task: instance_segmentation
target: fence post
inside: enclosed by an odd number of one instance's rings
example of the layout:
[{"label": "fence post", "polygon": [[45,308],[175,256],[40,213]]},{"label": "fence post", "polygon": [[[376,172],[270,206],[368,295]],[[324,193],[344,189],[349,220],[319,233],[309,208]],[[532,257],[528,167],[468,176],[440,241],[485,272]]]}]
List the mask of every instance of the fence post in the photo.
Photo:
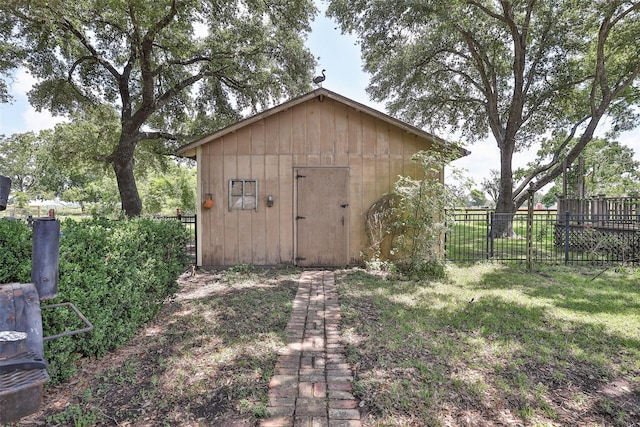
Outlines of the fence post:
[{"label": "fence post", "polygon": [[488,234],[490,246],[489,259],[492,259],[494,255],[494,232],[493,234],[495,216],[495,212],[491,212],[490,215],[490,229]]},{"label": "fence post", "polygon": [[567,210],[565,213],[565,265],[567,265],[569,261],[570,239],[570,211]]},{"label": "fence post", "polygon": [[492,219],[491,215],[494,214],[488,210],[486,212],[486,217],[487,234],[485,251],[484,253],[486,258],[489,259],[490,244],[489,241],[492,231]]},{"label": "fence post", "polygon": [[526,234],[527,248],[526,255],[527,269],[532,272],[532,252],[533,234],[533,230],[534,198],[535,190],[529,189],[528,207],[527,216],[527,225]]}]

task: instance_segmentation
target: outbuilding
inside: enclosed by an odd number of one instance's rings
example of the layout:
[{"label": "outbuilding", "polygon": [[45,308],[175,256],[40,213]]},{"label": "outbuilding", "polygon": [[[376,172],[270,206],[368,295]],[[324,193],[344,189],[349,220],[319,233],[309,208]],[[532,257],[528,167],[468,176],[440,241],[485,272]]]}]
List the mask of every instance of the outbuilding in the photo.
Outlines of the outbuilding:
[{"label": "outbuilding", "polygon": [[[367,242],[365,227],[365,215],[371,205],[391,190],[399,175],[416,176],[418,169],[410,159],[419,150],[455,150],[463,156],[466,152],[429,133],[324,88],[320,88],[243,120],[184,146],[178,150],[178,155],[197,159],[197,196],[199,203],[197,215],[197,265],[209,267],[228,266],[240,264],[264,265],[293,264],[305,267],[335,267],[360,263],[362,251]],[[443,171],[437,179],[444,180]]]}]

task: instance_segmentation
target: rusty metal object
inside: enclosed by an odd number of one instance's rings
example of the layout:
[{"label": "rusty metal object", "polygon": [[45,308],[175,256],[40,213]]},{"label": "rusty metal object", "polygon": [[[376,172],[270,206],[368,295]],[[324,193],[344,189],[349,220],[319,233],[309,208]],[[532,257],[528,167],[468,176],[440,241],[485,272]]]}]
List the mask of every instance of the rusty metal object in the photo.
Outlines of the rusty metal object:
[{"label": "rusty metal object", "polygon": [[33,352],[40,358],[44,359],[44,352],[42,324],[39,296],[35,286],[31,283],[25,284],[13,283],[0,285],[0,331],[13,331],[26,333],[27,337],[22,341],[0,341],[0,358],[4,359],[15,358],[17,354],[26,350]]},{"label": "rusty metal object", "polygon": [[[45,298],[54,298],[57,292],[59,247],[59,222],[55,221],[56,224],[34,227],[34,255],[33,259],[36,269],[32,268],[32,277],[36,276],[39,285],[14,283],[0,285],[0,425],[11,423],[37,411],[41,404],[44,383],[50,378],[46,370],[47,363],[44,359],[44,352],[40,300],[44,294]],[[0,210],[6,209],[11,182],[10,178],[0,175]],[[36,233],[39,241],[36,250]],[[40,286],[43,289],[39,295]]]},{"label": "rusty metal object", "polygon": [[37,288],[40,300],[52,299],[57,296],[58,289],[59,255],[60,222],[52,218],[47,217],[43,218],[33,218],[33,225],[32,264],[31,279]]},{"label": "rusty metal object", "polygon": [[[54,304],[42,308],[53,308],[67,305],[77,314],[86,326],[86,328],[43,338],[40,300],[56,298],[58,288],[60,223],[55,219],[55,213],[51,209],[48,217],[31,220],[33,228],[32,265],[31,277],[33,283],[23,284],[16,283],[0,285],[0,425],[14,422],[37,411],[42,403],[43,384],[50,378],[46,370],[48,365],[44,357],[44,341],[90,331],[94,328],[82,313],[71,303]],[[0,175],[0,210],[5,210],[12,180]]]},{"label": "rusty metal object", "polygon": [[[42,403],[43,385],[49,378],[46,369],[22,369],[5,372],[0,372],[0,425],[16,421],[23,417],[33,413],[37,411]],[[32,352],[29,352],[16,355],[17,358],[23,360],[34,360],[38,357]]]},{"label": "rusty metal object", "polygon": [[78,334],[92,331],[94,328],[90,321],[70,302],[65,302],[67,303],[62,303],[44,306],[41,307],[41,309],[57,308],[58,307],[67,306],[71,308],[86,326],[85,328],[49,336],[43,338],[44,341],[54,340],[59,338],[66,337]]},{"label": "rusty metal object", "polygon": [[50,378],[45,368],[41,314],[39,298],[36,288],[33,284],[23,284],[13,283],[0,286],[0,424],[12,422],[17,420],[36,411],[41,404],[43,384]]},{"label": "rusty metal object", "polygon": [[0,373],[9,372],[20,370],[46,369],[49,363],[43,359],[36,358],[21,358],[4,360],[0,359]]},{"label": "rusty metal object", "polygon": [[5,176],[0,175],[0,211],[5,210],[7,205],[10,189],[11,183],[11,179]]}]

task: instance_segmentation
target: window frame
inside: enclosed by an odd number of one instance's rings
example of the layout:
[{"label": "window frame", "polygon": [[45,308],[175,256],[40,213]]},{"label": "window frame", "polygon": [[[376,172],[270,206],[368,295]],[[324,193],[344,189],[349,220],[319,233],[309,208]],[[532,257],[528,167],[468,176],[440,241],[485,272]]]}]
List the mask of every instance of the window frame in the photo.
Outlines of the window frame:
[{"label": "window frame", "polygon": [[[237,178],[235,179],[229,179],[228,184],[228,195],[229,211],[239,210],[237,211],[250,210],[258,211],[258,196],[259,192],[258,181],[257,179],[243,179]],[[234,184],[241,183],[241,188],[242,194],[233,194]],[[255,189],[253,193],[246,193],[247,183],[253,184]],[[254,197],[254,201],[247,206],[248,197]],[[240,203],[240,207],[236,207],[239,199]]]}]

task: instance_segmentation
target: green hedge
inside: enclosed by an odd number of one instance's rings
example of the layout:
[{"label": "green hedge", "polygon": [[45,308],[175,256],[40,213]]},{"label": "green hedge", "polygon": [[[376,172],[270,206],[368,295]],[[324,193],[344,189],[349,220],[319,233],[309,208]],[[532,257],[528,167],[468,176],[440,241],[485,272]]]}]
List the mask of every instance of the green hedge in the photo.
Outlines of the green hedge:
[{"label": "green hedge", "polygon": [[[156,315],[165,299],[177,289],[177,277],[183,272],[188,260],[184,250],[188,237],[186,231],[180,222],[173,220],[158,220],[141,218],[121,221],[97,220],[77,222],[68,219],[61,224],[59,285],[57,299],[41,302],[42,306],[59,302],[72,302],[92,323],[95,329],[89,333],[62,338],[45,343],[45,356],[50,363],[49,372],[54,382],[64,381],[73,374],[77,359],[82,356],[101,356],[132,338],[139,327]],[[1,283],[18,282],[23,283],[30,282],[31,232],[23,222],[0,220],[0,250],[2,263],[0,269]],[[65,307],[42,310],[44,334],[51,335],[83,327],[73,312]]]},{"label": "green hedge", "polygon": [[32,244],[30,231],[25,222],[5,219],[0,219],[0,283],[30,282],[31,274],[31,258]]}]

